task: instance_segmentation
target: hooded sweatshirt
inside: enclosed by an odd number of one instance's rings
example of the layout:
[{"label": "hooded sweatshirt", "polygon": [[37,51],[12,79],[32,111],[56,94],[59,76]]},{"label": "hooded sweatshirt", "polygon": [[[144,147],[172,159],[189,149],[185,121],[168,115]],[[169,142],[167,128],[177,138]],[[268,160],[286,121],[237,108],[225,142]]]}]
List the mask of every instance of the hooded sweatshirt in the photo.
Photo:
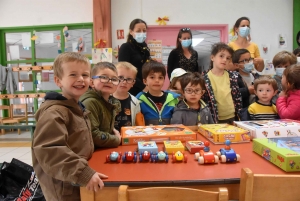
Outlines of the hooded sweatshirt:
[{"label": "hooded sweatshirt", "polygon": [[87,116],[88,112],[81,103],[77,103],[73,100],[68,100],[60,94],[56,92],[47,92],[45,100],[41,105],[35,116],[36,122],[36,127],[33,138],[32,145],[32,155],[33,167],[38,179],[45,197],[47,201],[69,201],[80,200],[80,191],[79,187],[74,185],[86,186],[89,181],[96,172],[88,166],[88,159],[90,159],[94,150],[94,146],[90,129],[90,122]]}]

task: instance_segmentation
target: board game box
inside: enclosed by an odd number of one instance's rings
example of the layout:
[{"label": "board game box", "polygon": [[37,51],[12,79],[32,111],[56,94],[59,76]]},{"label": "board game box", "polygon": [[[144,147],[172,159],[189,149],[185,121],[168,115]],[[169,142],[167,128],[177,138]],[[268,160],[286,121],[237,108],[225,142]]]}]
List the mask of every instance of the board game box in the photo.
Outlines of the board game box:
[{"label": "board game box", "polygon": [[202,149],[206,146],[204,146],[204,142],[200,141],[187,141],[185,145],[188,151],[193,154],[200,151],[200,150],[204,150]]},{"label": "board game box", "polygon": [[145,126],[141,126],[123,127],[121,128],[122,144],[123,145],[127,145],[138,144],[139,141],[154,141],[157,143],[163,143],[163,141],[175,140],[179,140],[183,142],[191,140],[196,140],[196,133],[187,127],[181,124],[177,124],[175,125],[167,125]]},{"label": "board game box", "polygon": [[215,144],[224,144],[226,140],[229,140],[233,143],[241,143],[250,142],[250,136],[249,131],[238,127],[227,124],[203,124],[198,126],[198,131],[210,141]]},{"label": "board game box", "polygon": [[253,140],[253,151],[261,156],[268,161],[274,164],[280,168],[287,172],[295,172],[300,171],[300,137],[285,137],[281,138],[262,138],[258,139],[258,138]]},{"label": "board game box", "polygon": [[270,120],[248,121],[235,121],[234,124],[238,127],[248,130],[250,133],[251,138],[266,138],[287,137],[293,137],[300,136],[300,123],[296,121],[287,119],[281,119],[277,120]]},{"label": "board game box", "polygon": [[172,141],[164,141],[164,151],[168,152],[166,153],[171,153],[175,152],[174,153],[178,151],[181,151],[183,153],[185,149],[184,145],[180,142],[182,141],[176,140]]},{"label": "board game box", "polygon": [[138,142],[138,149],[139,153],[141,153],[145,151],[151,152],[154,153],[158,153],[158,148],[155,142],[153,141],[142,141]]}]

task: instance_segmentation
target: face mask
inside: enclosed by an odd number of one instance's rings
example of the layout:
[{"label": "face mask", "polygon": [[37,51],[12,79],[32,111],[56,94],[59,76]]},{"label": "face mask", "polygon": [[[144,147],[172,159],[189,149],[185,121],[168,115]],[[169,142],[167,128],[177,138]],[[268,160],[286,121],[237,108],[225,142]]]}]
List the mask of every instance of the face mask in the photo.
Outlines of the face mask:
[{"label": "face mask", "polygon": [[181,43],[183,47],[188,47],[192,44],[192,40],[190,39],[186,39],[188,40],[182,40]]},{"label": "face mask", "polygon": [[239,27],[239,34],[240,36],[245,38],[249,35],[250,31],[250,28],[248,27]]},{"label": "face mask", "polygon": [[134,39],[139,43],[143,43],[146,39],[146,33],[135,33]]},{"label": "face mask", "polygon": [[246,73],[251,73],[251,72],[254,68],[254,64],[252,63],[247,63],[245,64],[244,65],[244,69],[241,70]]},{"label": "face mask", "polygon": [[282,77],[283,71],[286,69],[284,68],[278,68],[274,69],[276,70],[276,75],[280,77]]}]

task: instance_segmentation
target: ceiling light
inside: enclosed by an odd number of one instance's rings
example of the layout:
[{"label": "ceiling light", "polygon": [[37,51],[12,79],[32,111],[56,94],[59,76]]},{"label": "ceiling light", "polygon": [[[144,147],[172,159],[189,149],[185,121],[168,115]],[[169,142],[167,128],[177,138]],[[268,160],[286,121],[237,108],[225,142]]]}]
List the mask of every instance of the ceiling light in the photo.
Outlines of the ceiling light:
[{"label": "ceiling light", "polygon": [[204,38],[193,38],[192,41],[192,46],[195,47],[196,46],[204,40]]}]

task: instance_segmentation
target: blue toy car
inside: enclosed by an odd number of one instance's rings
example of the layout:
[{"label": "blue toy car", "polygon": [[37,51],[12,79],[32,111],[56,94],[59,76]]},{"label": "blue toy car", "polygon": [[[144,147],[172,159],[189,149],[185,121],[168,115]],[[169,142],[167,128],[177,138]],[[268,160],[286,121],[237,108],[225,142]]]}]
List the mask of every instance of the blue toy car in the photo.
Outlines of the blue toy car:
[{"label": "blue toy car", "polygon": [[154,153],[151,157],[151,162],[155,162],[162,161],[168,162],[169,158],[167,152],[160,151],[159,153],[155,154]]},{"label": "blue toy car", "polygon": [[119,153],[114,151],[109,154],[111,155],[107,155],[106,158],[106,162],[115,162],[119,163],[121,160],[122,154],[120,151]]},{"label": "blue toy car", "polygon": [[225,163],[226,162],[235,162],[240,161],[240,155],[236,153],[233,149],[230,148],[231,141],[230,140],[226,140],[225,143],[225,148],[221,148],[217,153],[216,151],[216,154],[219,158],[220,156],[221,162]]}]

